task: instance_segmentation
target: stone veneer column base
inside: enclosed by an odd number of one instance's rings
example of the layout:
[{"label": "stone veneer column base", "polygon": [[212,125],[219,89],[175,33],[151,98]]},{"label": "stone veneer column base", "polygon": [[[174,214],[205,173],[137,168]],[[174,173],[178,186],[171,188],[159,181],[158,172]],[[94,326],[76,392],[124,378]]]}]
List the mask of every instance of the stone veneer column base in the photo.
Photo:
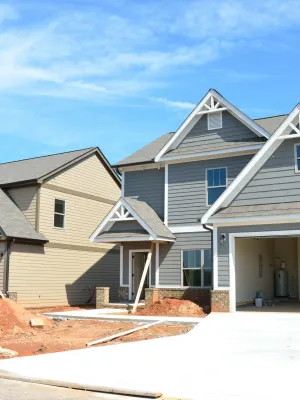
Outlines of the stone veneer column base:
[{"label": "stone veneer column base", "polygon": [[109,294],[110,288],[108,287],[96,287],[96,308],[100,308],[105,306],[105,305],[109,304]]},{"label": "stone veneer column base", "polygon": [[118,292],[118,296],[119,300],[122,304],[122,302],[127,302],[129,297],[129,288],[127,287],[122,287],[124,286],[120,287],[119,286]]},{"label": "stone veneer column base", "polygon": [[211,311],[214,312],[230,312],[230,291],[228,290],[211,290]]},{"label": "stone veneer column base", "polygon": [[210,304],[210,289],[202,288],[150,288],[145,290],[145,306],[149,305],[163,298],[173,298],[193,301],[197,304],[202,307],[209,306]]}]

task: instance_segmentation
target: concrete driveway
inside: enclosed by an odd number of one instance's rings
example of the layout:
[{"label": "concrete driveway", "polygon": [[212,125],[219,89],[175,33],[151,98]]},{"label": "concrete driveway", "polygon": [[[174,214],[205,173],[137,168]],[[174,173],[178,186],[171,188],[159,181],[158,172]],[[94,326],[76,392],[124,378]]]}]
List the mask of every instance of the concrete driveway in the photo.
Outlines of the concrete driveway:
[{"label": "concrete driveway", "polygon": [[232,314],[213,314],[204,319],[189,333],[181,336],[108,346],[1,361],[0,370],[23,376],[106,386],[153,392],[161,392],[164,396],[210,400],[215,399],[271,399],[294,398],[298,396],[300,363],[300,314],[278,313],[245,313],[240,312]]}]

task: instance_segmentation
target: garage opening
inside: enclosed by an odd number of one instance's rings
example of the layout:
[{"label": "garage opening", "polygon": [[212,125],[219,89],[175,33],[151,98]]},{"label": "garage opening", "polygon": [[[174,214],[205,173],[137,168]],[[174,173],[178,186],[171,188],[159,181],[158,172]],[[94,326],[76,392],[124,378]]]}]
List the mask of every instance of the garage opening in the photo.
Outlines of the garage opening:
[{"label": "garage opening", "polygon": [[235,258],[236,304],[237,311],[289,312],[300,312],[300,288],[299,284],[300,270],[300,237],[262,237],[240,238],[235,238]]}]

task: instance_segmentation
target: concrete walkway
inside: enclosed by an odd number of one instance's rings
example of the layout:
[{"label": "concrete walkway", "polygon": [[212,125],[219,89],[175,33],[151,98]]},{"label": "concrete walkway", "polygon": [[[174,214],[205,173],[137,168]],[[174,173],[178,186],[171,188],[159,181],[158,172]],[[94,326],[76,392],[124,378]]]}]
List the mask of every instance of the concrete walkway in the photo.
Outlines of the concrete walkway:
[{"label": "concrete walkway", "polygon": [[166,396],[194,399],[216,400],[225,399],[271,399],[296,398],[299,389],[300,353],[300,314],[262,313],[246,313],[240,312],[232,314],[213,314],[204,319],[191,331],[185,335],[138,342],[99,347],[80,350],[0,361],[0,370],[23,376],[77,382],[81,384],[92,384],[161,393]]}]

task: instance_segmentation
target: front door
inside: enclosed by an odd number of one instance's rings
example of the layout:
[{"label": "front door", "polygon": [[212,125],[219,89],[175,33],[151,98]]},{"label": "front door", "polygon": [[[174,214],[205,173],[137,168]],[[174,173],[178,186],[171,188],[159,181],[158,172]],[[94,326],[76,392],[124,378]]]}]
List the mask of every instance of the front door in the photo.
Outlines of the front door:
[{"label": "front door", "polygon": [[[146,252],[135,252],[131,254],[133,258],[132,261],[133,271],[132,276],[133,300],[134,300],[137,294],[140,283],[142,276],[146,260],[148,253]],[[145,288],[149,287],[149,267],[146,277],[140,299],[143,300],[145,299]]]}]

